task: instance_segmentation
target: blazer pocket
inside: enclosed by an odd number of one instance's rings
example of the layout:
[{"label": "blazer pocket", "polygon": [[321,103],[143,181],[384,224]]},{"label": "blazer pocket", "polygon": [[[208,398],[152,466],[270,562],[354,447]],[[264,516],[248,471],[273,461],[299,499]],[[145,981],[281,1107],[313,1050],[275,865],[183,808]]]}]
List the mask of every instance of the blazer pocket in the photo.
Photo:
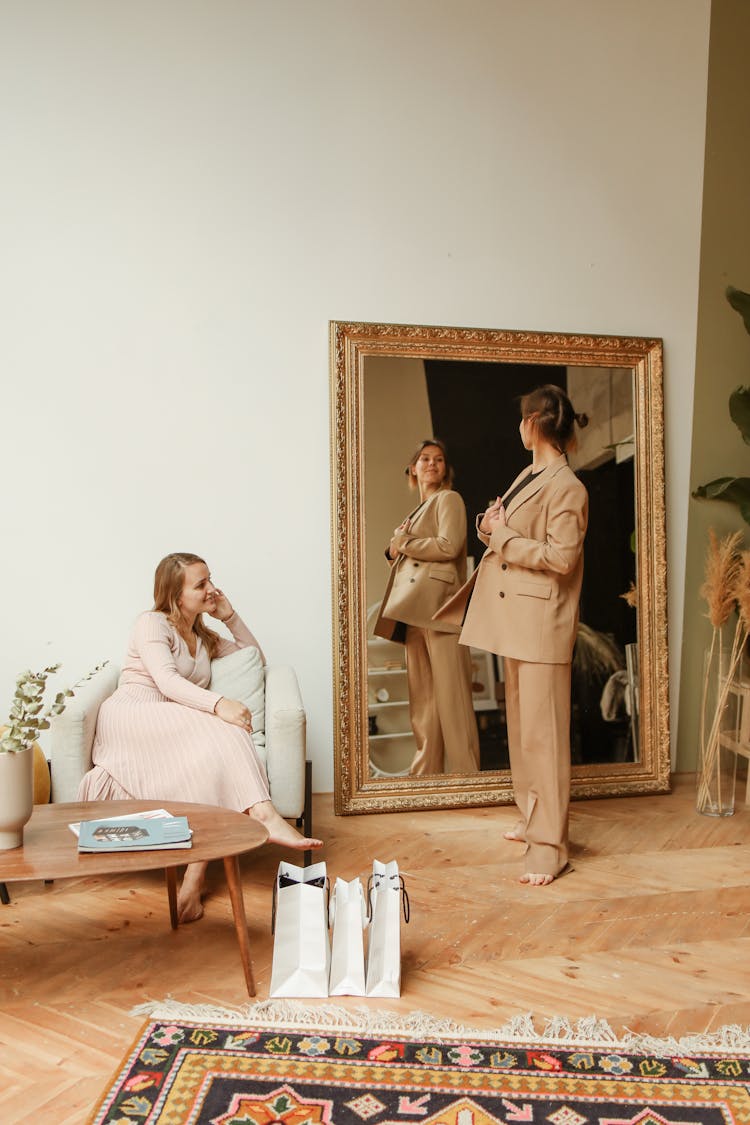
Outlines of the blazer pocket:
[{"label": "blazer pocket", "polygon": [[447,583],[455,583],[457,580],[457,573],[454,565],[449,563],[435,563],[430,566],[429,573],[429,577]]},{"label": "blazer pocket", "polygon": [[527,502],[521,504],[508,518],[507,525],[510,529],[517,532],[525,538],[536,538],[534,530],[540,519],[546,524],[543,506],[532,502]]},{"label": "blazer pocket", "polygon": [[518,582],[517,593],[522,596],[534,597],[549,600],[551,596],[552,588],[551,584],[534,582],[526,580],[522,580]]}]

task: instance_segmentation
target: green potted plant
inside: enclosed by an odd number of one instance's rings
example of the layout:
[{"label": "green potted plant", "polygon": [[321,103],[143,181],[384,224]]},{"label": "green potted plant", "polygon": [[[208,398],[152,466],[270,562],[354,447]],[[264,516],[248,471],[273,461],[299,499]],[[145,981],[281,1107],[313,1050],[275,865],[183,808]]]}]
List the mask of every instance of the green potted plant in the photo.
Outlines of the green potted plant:
[{"label": "green potted plant", "polygon": [[[728,476],[715,479],[704,485],[699,485],[691,495],[696,498],[727,501],[737,505],[745,522],[750,524],[750,477],[732,477]],[[731,394],[729,400],[730,417],[740,431],[744,442],[750,446],[750,386],[738,386]],[[727,301],[742,317],[746,329],[750,334],[750,294],[729,286],[726,291]]]}]

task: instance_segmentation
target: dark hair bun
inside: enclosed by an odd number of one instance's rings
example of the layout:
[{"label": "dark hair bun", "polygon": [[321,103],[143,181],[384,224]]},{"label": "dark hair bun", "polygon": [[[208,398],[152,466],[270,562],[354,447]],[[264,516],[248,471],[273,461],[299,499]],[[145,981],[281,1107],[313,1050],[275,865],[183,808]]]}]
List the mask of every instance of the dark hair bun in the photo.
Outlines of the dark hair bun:
[{"label": "dark hair bun", "polygon": [[589,421],[587,414],[583,413],[575,414],[575,419],[577,423],[580,428],[584,428],[588,425]]}]

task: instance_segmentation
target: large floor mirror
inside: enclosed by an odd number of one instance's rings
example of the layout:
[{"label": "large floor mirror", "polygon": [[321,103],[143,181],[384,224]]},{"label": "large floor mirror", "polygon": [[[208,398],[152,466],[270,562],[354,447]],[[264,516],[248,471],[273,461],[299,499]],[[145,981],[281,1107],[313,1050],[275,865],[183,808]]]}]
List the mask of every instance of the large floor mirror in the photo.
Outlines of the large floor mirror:
[{"label": "large floor mirror", "polygon": [[404,646],[372,634],[388,577],[385,549],[394,530],[414,506],[404,469],[420,441],[437,437],[446,444],[455,473],[455,485],[468,511],[467,565],[478,566],[484,548],[474,533],[475,516],[529,463],[518,437],[519,397],[545,382],[565,387],[577,410],[590,418],[568,460],[588,488],[590,504],[580,622],[572,666],[571,754],[573,798],[658,793],[669,789],[662,351],[661,340],[404,325],[331,322],[331,342],[335,733],[335,808],[340,814],[502,804],[512,801],[507,748],[502,659],[470,649],[472,695],[480,748],[479,769],[466,773],[412,774],[416,746],[411,729]]}]

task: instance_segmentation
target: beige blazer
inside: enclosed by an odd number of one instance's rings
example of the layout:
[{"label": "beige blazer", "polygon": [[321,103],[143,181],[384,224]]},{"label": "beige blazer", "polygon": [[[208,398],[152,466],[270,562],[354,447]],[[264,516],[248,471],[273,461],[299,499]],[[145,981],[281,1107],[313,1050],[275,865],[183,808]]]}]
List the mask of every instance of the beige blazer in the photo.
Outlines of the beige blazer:
[{"label": "beige blazer", "polygon": [[[570,663],[577,630],[578,610],[583,571],[583,544],[588,518],[588,496],[585,488],[569,467],[562,454],[510,502],[506,512],[507,525],[497,527],[490,538],[478,531],[479,537],[489,548],[469,581],[438,611],[437,621],[455,625],[463,622],[460,643],[523,661],[545,663]],[[529,471],[528,466],[510,486],[510,491]]]},{"label": "beige blazer", "polygon": [[467,528],[465,505],[460,495],[453,490],[441,490],[429,497],[413,516],[410,529],[395,535],[396,546],[402,552],[391,566],[389,579],[374,630],[375,635],[391,639],[399,622],[449,633],[460,633],[460,622],[433,622],[433,616],[444,602],[457,591],[466,578],[466,550]]}]

